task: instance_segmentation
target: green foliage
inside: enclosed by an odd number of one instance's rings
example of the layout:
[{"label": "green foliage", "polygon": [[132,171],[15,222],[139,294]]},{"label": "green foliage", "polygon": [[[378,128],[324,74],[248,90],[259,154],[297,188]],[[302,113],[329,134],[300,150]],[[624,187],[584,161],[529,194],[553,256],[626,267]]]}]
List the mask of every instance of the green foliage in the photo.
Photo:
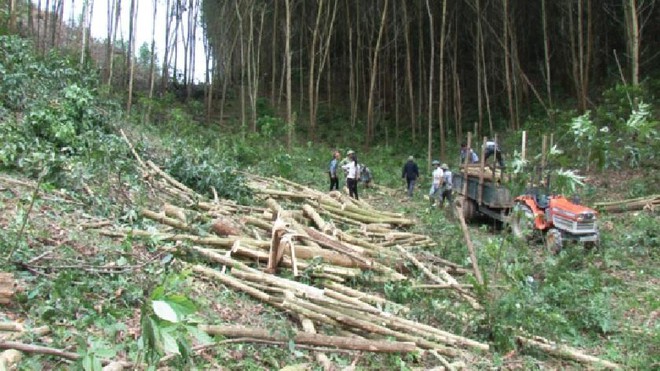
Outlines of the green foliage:
[{"label": "green foliage", "polygon": [[190,299],[176,292],[185,279],[185,275],[173,275],[166,279],[164,283],[154,289],[150,296],[150,300],[142,306],[141,321],[141,335],[138,341],[138,348],[144,354],[146,362],[150,365],[149,369],[157,369],[159,359],[167,353],[172,353],[178,355],[178,359],[183,366],[190,367],[192,359],[192,338],[196,339],[203,344],[208,344],[212,342],[211,338],[197,328],[193,315],[197,312],[197,307]]},{"label": "green foliage", "polygon": [[208,148],[201,149],[182,140],[176,142],[171,155],[166,161],[165,166],[167,171],[177,179],[201,194],[213,197],[213,188],[220,197],[247,203],[251,198],[251,192],[245,183],[244,176],[238,172],[239,168],[235,162],[221,153],[213,151]]},{"label": "green foliage", "polygon": [[100,171],[125,171],[131,168],[126,161],[128,154],[126,147],[114,133],[113,123],[118,108],[112,102],[100,99],[94,88],[94,80],[73,67],[65,60],[53,53],[43,60],[36,59],[29,43],[16,37],[0,37],[0,47],[8,51],[0,56],[0,93],[2,105],[0,109],[4,123],[0,128],[0,168],[20,171],[33,177],[45,170],[47,181],[62,185],[67,184],[73,186],[81,181],[80,174],[71,175],[72,170],[81,168],[81,163],[88,173],[92,169]]}]

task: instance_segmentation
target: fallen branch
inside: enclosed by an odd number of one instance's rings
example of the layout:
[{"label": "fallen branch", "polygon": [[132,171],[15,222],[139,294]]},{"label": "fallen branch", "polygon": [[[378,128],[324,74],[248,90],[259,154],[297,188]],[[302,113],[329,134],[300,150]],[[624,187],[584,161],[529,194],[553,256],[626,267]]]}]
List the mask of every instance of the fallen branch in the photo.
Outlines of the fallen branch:
[{"label": "fallen branch", "polygon": [[[49,347],[37,345],[20,343],[21,342],[9,341],[0,341],[0,349],[6,350],[9,349],[14,349],[23,352],[33,354],[39,354],[50,355],[74,361],[76,361],[81,358],[80,354]],[[119,362],[126,368],[132,368],[135,364],[128,362]],[[118,361],[101,360],[101,364],[105,365]]]},{"label": "fallen branch", "polygon": [[484,283],[479,267],[474,247],[472,243],[468,228],[464,218],[462,209],[458,206],[455,207],[455,212],[458,217],[464,236],[470,256],[470,259],[472,264],[475,277],[480,285],[483,285]]},{"label": "fallen branch", "polygon": [[347,350],[357,350],[373,352],[396,353],[401,353],[412,352],[418,350],[414,342],[396,342],[360,339],[349,337],[333,336],[318,334],[312,334],[304,332],[295,332],[291,338],[284,334],[278,334],[268,330],[235,326],[200,325],[199,329],[211,335],[222,336],[230,338],[241,337],[247,337],[273,341],[287,341],[291,340],[295,343],[318,346],[334,347]]},{"label": "fallen branch", "polygon": [[610,369],[621,369],[621,366],[615,363],[582,353],[576,349],[563,345],[554,343],[544,338],[536,337],[534,339],[520,336],[517,336],[516,339],[521,346],[537,348],[538,349],[558,357],[575,361],[594,367],[604,367]]}]

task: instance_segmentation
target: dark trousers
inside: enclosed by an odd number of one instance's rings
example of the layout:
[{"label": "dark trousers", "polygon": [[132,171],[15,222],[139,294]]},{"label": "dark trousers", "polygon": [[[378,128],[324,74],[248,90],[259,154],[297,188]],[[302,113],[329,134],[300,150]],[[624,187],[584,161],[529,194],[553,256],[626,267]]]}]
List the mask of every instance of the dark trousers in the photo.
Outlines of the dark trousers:
[{"label": "dark trousers", "polygon": [[331,175],[330,180],[330,191],[334,190],[338,190],[339,188],[339,186],[338,177],[332,177]]},{"label": "dark trousers", "polygon": [[440,199],[440,203],[441,207],[444,207],[445,201],[445,199],[448,203],[450,207],[452,203],[452,189],[444,189],[442,192]]},{"label": "dark trousers", "polygon": [[505,166],[503,158],[500,150],[496,148],[487,148],[484,155],[486,162],[491,155],[495,155],[495,159],[497,160],[498,164],[501,168]]},{"label": "dark trousers", "polygon": [[349,190],[349,195],[357,200],[358,198],[359,200],[358,194],[357,185],[358,181],[355,179],[351,178],[347,178],[347,186]]}]

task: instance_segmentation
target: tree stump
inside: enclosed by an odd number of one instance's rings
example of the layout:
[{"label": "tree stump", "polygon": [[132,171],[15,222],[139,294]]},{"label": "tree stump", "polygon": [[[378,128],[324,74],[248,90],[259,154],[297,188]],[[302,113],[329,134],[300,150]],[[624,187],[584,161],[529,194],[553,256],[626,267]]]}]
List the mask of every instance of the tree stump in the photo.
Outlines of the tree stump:
[{"label": "tree stump", "polygon": [[12,303],[14,295],[16,291],[17,284],[14,278],[12,273],[0,272],[0,305],[8,305]]}]

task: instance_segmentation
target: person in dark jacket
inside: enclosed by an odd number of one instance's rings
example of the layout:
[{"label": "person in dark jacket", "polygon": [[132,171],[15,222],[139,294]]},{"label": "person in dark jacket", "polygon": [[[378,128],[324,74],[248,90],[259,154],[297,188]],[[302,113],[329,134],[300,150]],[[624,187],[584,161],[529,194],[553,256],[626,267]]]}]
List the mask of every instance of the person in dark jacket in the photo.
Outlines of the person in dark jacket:
[{"label": "person in dark jacket", "polygon": [[417,165],[414,161],[414,157],[409,155],[407,163],[403,166],[402,175],[402,179],[405,179],[407,183],[407,191],[408,197],[413,198],[413,192],[416,181],[419,176],[419,170]]}]

